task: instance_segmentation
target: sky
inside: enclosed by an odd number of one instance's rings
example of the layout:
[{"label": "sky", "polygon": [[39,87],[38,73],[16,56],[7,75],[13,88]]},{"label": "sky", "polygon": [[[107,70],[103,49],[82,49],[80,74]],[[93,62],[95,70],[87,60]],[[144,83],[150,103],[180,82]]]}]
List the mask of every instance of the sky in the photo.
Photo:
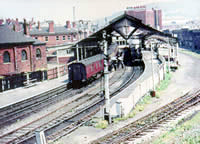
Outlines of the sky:
[{"label": "sky", "polygon": [[168,21],[172,21],[172,20],[176,21],[190,19],[195,19],[200,18],[200,0],[0,0],[0,18],[18,18],[21,20],[24,18],[29,19],[33,18],[36,20],[53,20],[57,23],[64,24],[66,20],[73,20],[73,7],[75,7],[75,16],[76,20],[82,19],[85,20],[94,20],[110,16],[115,13],[125,10],[129,6],[138,6],[148,4],[162,9],[163,13],[163,17],[164,23]]}]

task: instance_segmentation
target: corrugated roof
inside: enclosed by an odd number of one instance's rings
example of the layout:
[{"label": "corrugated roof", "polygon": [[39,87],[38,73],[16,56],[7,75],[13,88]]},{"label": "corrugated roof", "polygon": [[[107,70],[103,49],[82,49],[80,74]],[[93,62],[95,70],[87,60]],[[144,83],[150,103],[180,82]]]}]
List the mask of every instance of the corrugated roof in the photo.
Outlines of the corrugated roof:
[{"label": "corrugated roof", "polygon": [[70,34],[79,32],[75,29],[69,29],[63,26],[58,26],[60,27],[54,27],[54,32],[53,33],[49,33],[49,27],[41,27],[40,31],[38,28],[34,28],[31,30],[30,31],[30,35],[48,35],[63,34]]},{"label": "corrugated roof", "polygon": [[26,43],[34,43],[35,41],[35,40],[29,37],[27,37],[20,32],[16,32],[10,29],[5,25],[0,25],[0,42],[1,46],[3,44],[11,44]]}]

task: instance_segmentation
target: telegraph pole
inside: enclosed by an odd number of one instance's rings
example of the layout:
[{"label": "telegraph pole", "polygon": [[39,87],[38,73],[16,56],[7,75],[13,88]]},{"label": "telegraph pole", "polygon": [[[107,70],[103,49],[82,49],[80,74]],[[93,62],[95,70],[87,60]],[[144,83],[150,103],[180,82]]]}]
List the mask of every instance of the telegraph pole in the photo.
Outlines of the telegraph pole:
[{"label": "telegraph pole", "polygon": [[106,39],[106,31],[103,31],[103,37],[104,41],[103,39],[104,51],[104,77],[105,81],[104,79],[105,96],[106,107],[105,110],[105,118],[109,121],[107,122],[111,123],[110,108],[110,103],[109,88],[109,78],[108,63],[108,45]]}]

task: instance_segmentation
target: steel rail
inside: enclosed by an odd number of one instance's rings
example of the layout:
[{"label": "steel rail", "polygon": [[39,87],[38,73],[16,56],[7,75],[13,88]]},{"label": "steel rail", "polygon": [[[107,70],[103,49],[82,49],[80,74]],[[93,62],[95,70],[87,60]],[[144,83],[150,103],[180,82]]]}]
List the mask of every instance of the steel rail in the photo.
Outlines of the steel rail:
[{"label": "steel rail", "polygon": [[200,102],[200,90],[197,90],[190,93],[191,94],[188,93],[185,95],[162,107],[134,122],[122,128],[107,135],[92,142],[93,143],[121,143],[126,141],[130,139],[135,137],[140,134],[146,130],[150,129],[156,126],[160,123],[177,114],[193,105],[194,105]]}]

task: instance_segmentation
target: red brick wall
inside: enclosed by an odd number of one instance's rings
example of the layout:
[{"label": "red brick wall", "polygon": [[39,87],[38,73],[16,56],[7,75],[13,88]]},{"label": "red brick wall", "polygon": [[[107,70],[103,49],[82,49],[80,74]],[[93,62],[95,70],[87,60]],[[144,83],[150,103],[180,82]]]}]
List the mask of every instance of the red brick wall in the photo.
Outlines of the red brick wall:
[{"label": "red brick wall", "polygon": [[[27,46],[17,46],[16,49],[17,63],[18,71],[19,73],[23,72],[27,72],[31,71],[31,65],[30,50],[30,45],[25,45]],[[27,60],[23,60],[20,58],[22,58],[21,56],[22,50],[25,50],[27,54]]]},{"label": "red brick wall", "polygon": [[70,58],[71,57],[59,57],[59,62],[60,64],[64,64],[68,63],[68,62]]},{"label": "red brick wall", "polygon": [[127,11],[127,15],[128,14],[132,16],[141,20],[142,20],[142,23],[146,24],[146,11]]},{"label": "red brick wall", "polygon": [[[14,73],[29,72],[36,71],[42,69],[46,69],[47,67],[46,53],[46,49],[45,45],[32,47],[34,46],[31,45],[23,45],[19,46],[15,46],[17,47],[11,46],[10,47],[6,46],[5,48],[1,48],[0,51],[0,75],[6,75],[10,73]],[[5,51],[8,51],[10,54],[10,58],[11,62],[9,63],[3,63],[3,55]],[[36,58],[36,48],[40,48],[42,57],[40,59]],[[23,60],[21,59],[22,54],[22,50],[25,50],[27,54],[27,60]]]},{"label": "red brick wall", "polygon": [[[46,46],[52,46],[59,45],[69,42],[73,42],[74,40],[75,42],[74,37],[73,35],[70,35],[70,40],[68,40],[68,35],[49,35],[48,37],[48,41],[45,41],[45,37],[47,36],[36,36],[32,35],[33,38],[37,37],[38,39],[39,40],[46,43]],[[56,36],[59,36],[59,40],[56,40]],[[77,41],[78,37],[76,34],[76,39]],[[63,40],[63,36],[65,36],[65,40]]]},{"label": "red brick wall", "polygon": [[[6,74],[10,72],[14,72],[15,70],[15,66],[13,62],[14,60],[14,53],[13,55],[14,52],[12,47],[6,47],[8,48],[4,47],[6,48],[1,48],[0,51],[0,75],[2,75]],[[10,58],[11,62],[9,63],[3,63],[3,55],[5,51],[8,51],[10,54]]]},{"label": "red brick wall", "polygon": [[160,10],[158,10],[159,23],[160,29],[162,29],[162,11]]},{"label": "red brick wall", "polygon": [[155,22],[154,11],[150,10],[151,11],[146,11],[146,24],[150,25],[151,27],[155,28]]},{"label": "red brick wall", "polygon": [[[47,64],[46,51],[46,46],[44,45],[40,45],[42,46],[33,46],[33,52],[34,50],[33,55],[33,62],[34,60],[33,67],[34,72],[35,71],[43,69],[46,69],[47,68]],[[36,50],[39,48],[41,52],[41,58],[37,58],[36,55]]]}]

